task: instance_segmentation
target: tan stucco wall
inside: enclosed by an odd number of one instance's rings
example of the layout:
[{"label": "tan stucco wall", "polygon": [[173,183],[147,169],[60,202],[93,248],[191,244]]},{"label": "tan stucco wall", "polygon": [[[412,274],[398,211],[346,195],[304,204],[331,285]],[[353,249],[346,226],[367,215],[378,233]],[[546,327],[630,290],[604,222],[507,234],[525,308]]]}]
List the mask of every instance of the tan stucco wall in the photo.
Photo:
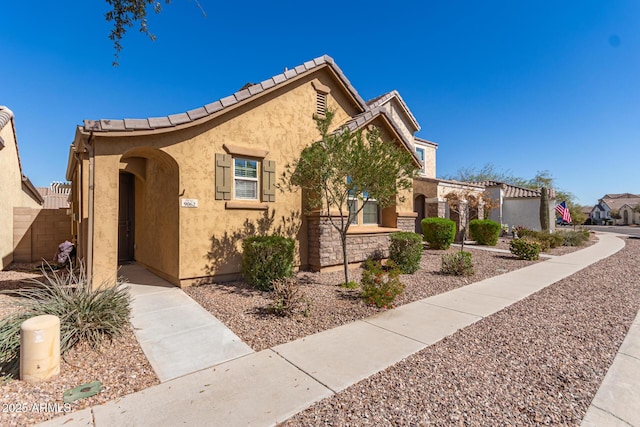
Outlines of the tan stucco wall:
[{"label": "tan stucco wall", "polygon": [[[4,148],[0,149],[0,197],[2,201],[0,205],[0,267],[5,268],[13,261],[14,240],[13,219],[13,211],[14,207],[25,207],[37,209],[41,208],[40,204],[29,195],[25,190],[22,181],[22,177],[18,157],[17,147],[14,135],[13,122],[9,121],[0,131],[0,135],[4,142]],[[19,241],[23,236],[15,236]]]},{"label": "tan stucco wall", "polygon": [[[95,160],[95,230],[93,242],[94,276],[96,280],[113,277],[117,266],[118,188],[118,170],[127,167],[127,159],[133,157],[145,159],[144,177],[140,176],[139,167],[129,167],[136,175],[136,229],[135,258],[178,285],[211,275],[222,276],[236,274],[239,270],[239,249],[243,237],[258,233],[267,216],[273,220],[269,228],[263,226],[265,232],[272,232],[280,225],[293,230],[298,243],[298,263],[304,267],[307,263],[307,230],[300,192],[276,192],[276,202],[265,202],[270,210],[250,209],[228,209],[225,200],[215,200],[215,155],[226,152],[223,145],[231,145],[268,151],[265,160],[276,161],[276,176],[280,176],[286,165],[294,160],[305,146],[317,140],[319,136],[313,116],[316,110],[316,91],[310,83],[314,78],[332,89],[328,97],[329,108],[335,111],[334,126],[339,126],[359,112],[329,73],[317,72],[284,86],[249,103],[180,130],[145,135],[128,133],[103,135],[94,132]],[[412,212],[412,193],[408,191],[404,202],[398,204],[397,212]],[[180,201],[185,198],[198,200],[198,208],[181,208]]]}]

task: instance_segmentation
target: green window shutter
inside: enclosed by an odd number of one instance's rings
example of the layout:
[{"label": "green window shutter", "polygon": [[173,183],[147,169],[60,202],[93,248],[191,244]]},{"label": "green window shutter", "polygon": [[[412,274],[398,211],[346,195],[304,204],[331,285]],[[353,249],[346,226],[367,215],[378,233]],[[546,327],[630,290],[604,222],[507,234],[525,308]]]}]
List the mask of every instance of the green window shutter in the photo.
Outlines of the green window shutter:
[{"label": "green window shutter", "polygon": [[232,156],[229,154],[215,154],[215,200],[231,200],[231,170]]},{"label": "green window shutter", "polygon": [[264,160],[262,163],[262,202],[275,202],[276,186],[276,170],[275,161],[269,160]]}]

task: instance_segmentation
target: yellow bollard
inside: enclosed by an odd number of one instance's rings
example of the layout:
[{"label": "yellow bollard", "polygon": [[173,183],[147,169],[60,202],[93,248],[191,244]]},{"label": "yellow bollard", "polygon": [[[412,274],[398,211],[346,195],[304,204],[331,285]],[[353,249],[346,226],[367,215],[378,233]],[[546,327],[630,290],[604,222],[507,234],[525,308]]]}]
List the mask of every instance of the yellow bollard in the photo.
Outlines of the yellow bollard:
[{"label": "yellow bollard", "polygon": [[57,316],[51,315],[41,315],[29,319],[23,322],[21,326],[20,339],[20,379],[26,382],[32,383],[46,380],[60,373],[60,320]]}]

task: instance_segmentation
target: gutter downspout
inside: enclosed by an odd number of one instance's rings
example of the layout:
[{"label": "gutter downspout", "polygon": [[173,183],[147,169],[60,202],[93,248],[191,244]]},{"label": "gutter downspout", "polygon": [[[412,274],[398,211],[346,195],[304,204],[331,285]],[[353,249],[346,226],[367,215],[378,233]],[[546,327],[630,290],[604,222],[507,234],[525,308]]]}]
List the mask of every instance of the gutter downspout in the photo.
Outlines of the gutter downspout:
[{"label": "gutter downspout", "polygon": [[87,143],[89,154],[89,184],[88,207],[88,225],[87,248],[87,280],[93,289],[92,278],[93,280],[93,250],[94,216],[94,184],[95,178],[94,155],[94,147],[92,143],[93,132],[90,132]]}]

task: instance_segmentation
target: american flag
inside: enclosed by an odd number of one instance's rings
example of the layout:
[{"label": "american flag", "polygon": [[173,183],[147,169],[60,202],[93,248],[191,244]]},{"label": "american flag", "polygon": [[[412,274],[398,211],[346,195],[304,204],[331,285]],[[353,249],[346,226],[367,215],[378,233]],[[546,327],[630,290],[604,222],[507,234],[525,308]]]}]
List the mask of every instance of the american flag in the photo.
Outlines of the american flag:
[{"label": "american flag", "polygon": [[571,217],[570,212],[566,205],[566,201],[563,201],[563,202],[555,206],[555,209],[557,213],[561,216],[563,221],[567,223],[571,223]]}]

